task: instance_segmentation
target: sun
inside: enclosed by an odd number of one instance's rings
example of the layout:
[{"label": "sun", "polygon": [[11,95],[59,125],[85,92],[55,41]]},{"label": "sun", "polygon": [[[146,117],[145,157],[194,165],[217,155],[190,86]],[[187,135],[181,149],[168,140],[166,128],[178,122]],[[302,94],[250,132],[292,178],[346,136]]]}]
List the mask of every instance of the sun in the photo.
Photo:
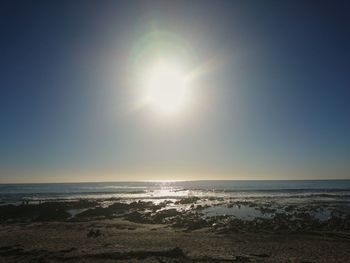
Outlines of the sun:
[{"label": "sun", "polygon": [[158,62],[147,70],[143,78],[144,88],[144,103],[153,110],[159,113],[169,115],[174,115],[179,113],[185,109],[188,105],[190,94],[189,95],[190,88],[188,79],[185,74],[178,65],[165,62]]}]

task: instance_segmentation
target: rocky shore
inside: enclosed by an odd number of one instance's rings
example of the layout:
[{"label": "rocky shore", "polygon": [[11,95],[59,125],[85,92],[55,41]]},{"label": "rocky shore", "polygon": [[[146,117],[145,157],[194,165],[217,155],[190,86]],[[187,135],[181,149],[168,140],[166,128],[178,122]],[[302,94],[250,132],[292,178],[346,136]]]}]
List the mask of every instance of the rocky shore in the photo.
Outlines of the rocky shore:
[{"label": "rocky shore", "polygon": [[343,204],[331,205],[309,203],[305,204],[285,204],[277,203],[273,200],[262,202],[252,200],[246,201],[224,200],[204,200],[197,197],[189,197],[176,200],[163,200],[158,202],[146,201],[127,201],[118,199],[53,201],[17,204],[4,204],[0,206],[0,262],[56,262],[60,261],[81,262],[217,262],[350,262],[350,215]]}]

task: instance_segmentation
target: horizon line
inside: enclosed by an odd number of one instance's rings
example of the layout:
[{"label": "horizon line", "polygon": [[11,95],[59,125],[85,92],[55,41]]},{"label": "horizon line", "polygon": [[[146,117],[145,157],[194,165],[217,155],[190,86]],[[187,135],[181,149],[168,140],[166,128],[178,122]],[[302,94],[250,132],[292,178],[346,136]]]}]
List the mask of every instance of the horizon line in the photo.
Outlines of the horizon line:
[{"label": "horizon line", "polygon": [[218,180],[212,179],[206,179],[200,180],[202,179],[194,180],[133,180],[127,181],[123,180],[117,181],[119,180],[113,181],[77,181],[67,182],[69,181],[60,182],[54,181],[56,182],[13,182],[1,183],[0,181],[0,185],[21,184],[71,184],[92,183],[135,183],[139,182],[148,183],[163,183],[184,182],[196,182],[217,181],[350,181],[350,178],[344,179],[346,178],[339,178],[335,179],[216,179]]}]

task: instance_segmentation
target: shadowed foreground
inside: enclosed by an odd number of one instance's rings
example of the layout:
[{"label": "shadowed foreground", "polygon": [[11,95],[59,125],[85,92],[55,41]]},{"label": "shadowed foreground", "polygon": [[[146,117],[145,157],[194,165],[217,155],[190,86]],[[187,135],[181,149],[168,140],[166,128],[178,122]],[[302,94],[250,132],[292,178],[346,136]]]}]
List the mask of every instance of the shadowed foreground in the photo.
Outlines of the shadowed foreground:
[{"label": "shadowed foreground", "polygon": [[0,226],[0,262],[60,262],[64,261],[71,262],[306,262],[350,262],[350,237],[345,234],[316,233],[302,234],[240,233],[216,233],[209,229],[205,228],[189,232],[180,229],[176,230],[161,224],[140,224],[118,219],[81,222],[61,222],[19,223]]}]

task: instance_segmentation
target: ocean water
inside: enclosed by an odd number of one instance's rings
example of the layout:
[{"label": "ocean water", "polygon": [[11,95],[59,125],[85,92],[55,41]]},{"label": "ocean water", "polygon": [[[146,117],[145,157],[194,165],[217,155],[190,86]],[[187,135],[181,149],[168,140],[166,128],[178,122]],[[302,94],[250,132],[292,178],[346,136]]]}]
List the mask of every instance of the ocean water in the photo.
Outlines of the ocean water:
[{"label": "ocean water", "polygon": [[42,184],[0,184],[0,202],[5,203],[10,201],[29,200],[66,199],[94,198],[99,199],[107,198],[165,200],[163,199],[178,199],[190,196],[197,196],[203,198],[243,199],[262,198],[266,199],[271,198],[292,198],[300,200],[310,199],[329,200],[337,200],[340,202],[350,202],[350,180],[321,180],[259,181],[230,181],[214,180],[212,181],[185,181],[163,182],[112,182],[90,183],[64,183]]}]

